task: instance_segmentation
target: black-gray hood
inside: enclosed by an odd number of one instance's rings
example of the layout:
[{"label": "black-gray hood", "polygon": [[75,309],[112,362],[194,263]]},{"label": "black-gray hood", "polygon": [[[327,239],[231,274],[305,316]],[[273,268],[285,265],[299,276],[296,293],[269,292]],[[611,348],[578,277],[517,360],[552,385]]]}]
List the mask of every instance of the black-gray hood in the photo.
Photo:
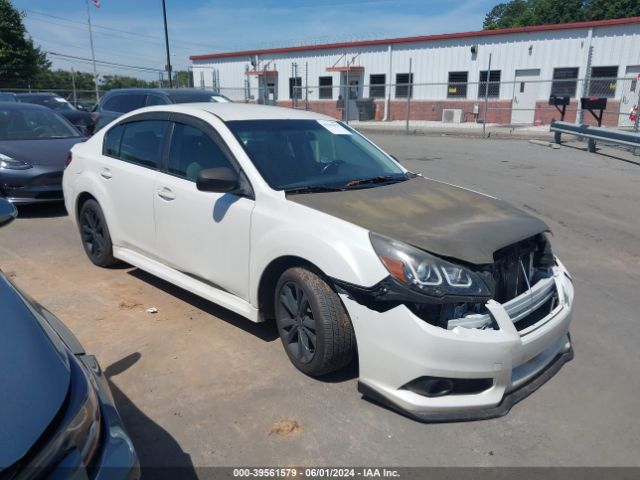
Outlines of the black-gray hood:
[{"label": "black-gray hood", "polygon": [[316,193],[288,195],[289,200],[342,219],[377,233],[399,240],[428,252],[474,264],[488,264],[494,261],[493,255],[495,251],[529,237],[548,230],[548,226],[541,220],[503,201],[433,180],[418,177],[406,181],[385,186],[344,191],[339,193]]},{"label": "black-gray hood", "polygon": [[68,137],[70,138],[50,139],[20,140],[8,140],[0,141],[0,153],[15,159],[27,162],[33,165],[41,165],[64,168],[69,151],[73,145],[84,141],[85,139],[81,137]]}]

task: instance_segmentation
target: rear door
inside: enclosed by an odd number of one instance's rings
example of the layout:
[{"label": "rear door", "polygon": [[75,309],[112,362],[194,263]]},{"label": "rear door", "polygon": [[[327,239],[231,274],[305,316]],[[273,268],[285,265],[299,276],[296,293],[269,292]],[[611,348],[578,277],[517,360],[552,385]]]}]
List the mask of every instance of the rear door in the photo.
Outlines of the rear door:
[{"label": "rear door", "polygon": [[533,124],[536,104],[539,96],[539,91],[540,69],[528,69],[526,70],[516,70],[515,75],[515,80],[511,124]]},{"label": "rear door", "polygon": [[154,217],[154,191],[159,169],[162,163],[162,155],[169,127],[169,113],[150,113],[135,116],[113,127],[106,133],[101,161],[96,163],[97,173],[107,192],[108,205],[105,211],[115,245],[133,250],[146,256],[156,257],[157,251]]},{"label": "rear door", "polygon": [[201,192],[196,187],[196,179],[201,169],[226,167],[241,171],[227,146],[211,125],[199,119],[186,115],[172,114],[172,135],[169,143],[166,168],[158,175],[154,195],[156,227],[159,257],[169,266],[210,285],[248,300],[250,229],[251,214],[254,207],[254,199],[227,193]]}]

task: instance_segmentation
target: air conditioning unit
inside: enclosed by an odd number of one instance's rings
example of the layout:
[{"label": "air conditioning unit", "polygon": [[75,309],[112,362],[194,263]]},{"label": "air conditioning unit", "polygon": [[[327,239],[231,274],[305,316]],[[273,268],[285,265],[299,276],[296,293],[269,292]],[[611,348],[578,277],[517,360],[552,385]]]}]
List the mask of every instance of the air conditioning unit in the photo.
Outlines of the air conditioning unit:
[{"label": "air conditioning unit", "polygon": [[462,123],[462,109],[444,109],[442,113],[442,123]]}]

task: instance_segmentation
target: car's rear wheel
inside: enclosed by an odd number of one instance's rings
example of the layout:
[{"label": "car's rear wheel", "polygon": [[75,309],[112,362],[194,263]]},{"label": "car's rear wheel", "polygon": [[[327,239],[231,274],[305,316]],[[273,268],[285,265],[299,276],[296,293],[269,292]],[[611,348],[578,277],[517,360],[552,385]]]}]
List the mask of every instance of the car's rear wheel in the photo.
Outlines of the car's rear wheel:
[{"label": "car's rear wheel", "polygon": [[274,301],[276,322],[286,352],[291,361],[300,371],[313,376],[319,376],[338,370],[351,362],[355,353],[355,334],[349,318],[338,296],[320,276],[306,268],[296,267],[287,270],[282,274],[278,282]]},{"label": "car's rear wheel", "polygon": [[104,215],[98,203],[94,199],[89,199],[82,204],[79,214],[79,226],[84,249],[91,262],[98,266],[105,267],[111,266],[117,262],[113,255],[112,242]]}]

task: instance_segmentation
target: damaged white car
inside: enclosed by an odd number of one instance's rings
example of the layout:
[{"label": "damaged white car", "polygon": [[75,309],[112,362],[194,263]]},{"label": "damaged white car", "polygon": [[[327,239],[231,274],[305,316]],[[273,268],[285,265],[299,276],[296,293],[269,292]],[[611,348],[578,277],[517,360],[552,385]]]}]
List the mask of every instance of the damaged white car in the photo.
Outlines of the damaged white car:
[{"label": "damaged white car", "polygon": [[570,275],[550,249],[546,223],[497,199],[413,174],[360,134],[335,119],[312,113],[266,106],[210,103],[151,107],[120,117],[86,142],[75,146],[63,182],[66,207],[78,225],[86,253],[96,265],[107,266],[120,259],[257,322],[275,319],[287,355],[300,371],[318,377],[346,366],[358,355],[360,392],[423,422],[497,417],[549,379],[573,354],[569,331],[574,292]]}]

